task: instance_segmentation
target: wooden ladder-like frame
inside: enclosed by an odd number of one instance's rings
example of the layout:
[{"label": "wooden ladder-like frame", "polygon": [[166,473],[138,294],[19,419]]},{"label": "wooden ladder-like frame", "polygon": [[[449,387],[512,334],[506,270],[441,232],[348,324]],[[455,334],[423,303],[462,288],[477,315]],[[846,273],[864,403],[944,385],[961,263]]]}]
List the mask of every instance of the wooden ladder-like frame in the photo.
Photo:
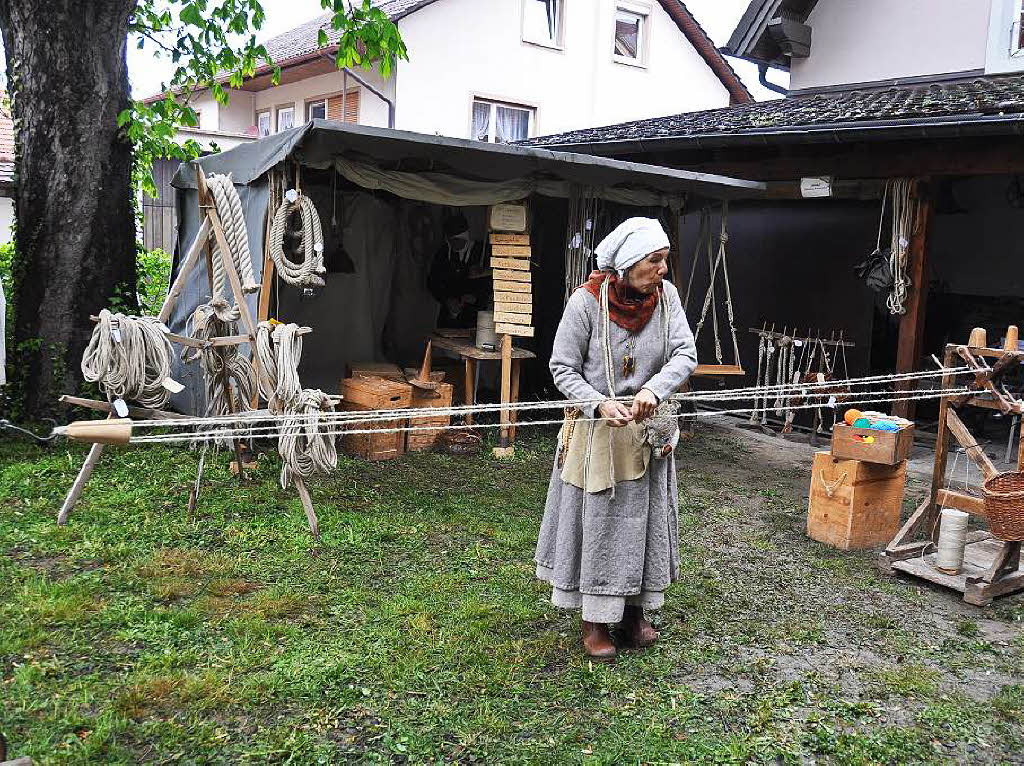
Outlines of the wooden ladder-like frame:
[{"label": "wooden ladder-like frame", "polygon": [[[192,273],[204,256],[210,293],[213,293],[213,253],[210,244],[211,237],[216,241],[219,254],[235,302],[239,309],[244,334],[214,338],[206,342],[168,332],[165,336],[173,343],[198,349],[219,348],[248,344],[253,351],[251,360],[258,378],[265,375],[255,354],[256,324],[246,301],[240,278],[234,264],[221,221],[207,183],[204,171],[197,165],[197,187],[202,220],[198,231],[181,262],[177,275],[169,290],[158,316],[160,322],[166,324]],[[72,510],[100,459],[105,445],[94,443],[58,514],[57,525],[66,525]],[[294,483],[304,509],[312,536],[319,542],[320,536],[317,516],[307,487],[302,479],[295,478]],[[110,403],[74,397],[61,397],[62,402],[108,413],[108,417],[116,417]],[[175,413],[138,407],[129,407],[129,416],[139,419],[173,419],[186,417]],[[244,469],[240,442],[236,439],[234,443],[235,458],[240,482],[244,482]],[[225,381],[226,397],[232,412],[239,413],[229,384]],[[194,510],[200,482],[198,478],[190,496],[190,510]],[[261,281],[265,281],[268,275],[262,275]],[[307,328],[303,328],[302,333],[310,332]]]},{"label": "wooden ladder-like frame", "polygon": [[[1024,409],[1021,402],[1010,399],[996,389],[995,382],[1001,373],[1024,360],[1022,353],[990,348],[950,345],[945,349],[944,366],[948,369],[963,361],[976,370],[970,394],[954,397],[945,395],[940,402],[938,429],[930,491],[880,556],[880,567],[888,573],[902,572],[963,593],[965,602],[980,606],[988,605],[995,597],[1024,590],[1024,570],[1020,569],[1021,543],[998,540],[989,531],[979,530],[968,534],[963,567],[958,575],[946,574],[935,567],[935,546],[938,539],[940,510],[944,507],[957,509],[982,518],[986,516],[983,497],[947,488],[945,482],[951,436],[980,470],[984,481],[997,474],[997,470],[964,423],[958,411],[963,407],[978,407],[1018,414]],[[946,373],[941,380],[944,391],[954,384],[954,374]],[[1018,470],[1024,470],[1024,438],[1018,450]],[[998,359],[994,367],[988,367],[983,358]]]}]

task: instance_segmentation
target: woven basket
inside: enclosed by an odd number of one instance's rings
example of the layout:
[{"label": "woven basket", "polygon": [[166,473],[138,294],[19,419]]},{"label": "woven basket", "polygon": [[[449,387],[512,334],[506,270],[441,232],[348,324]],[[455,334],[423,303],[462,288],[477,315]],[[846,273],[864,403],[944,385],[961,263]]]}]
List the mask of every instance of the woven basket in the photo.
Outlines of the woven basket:
[{"label": "woven basket", "polygon": [[1007,472],[996,475],[984,482],[983,489],[985,510],[993,536],[1005,541],[1024,541],[1024,472]]}]

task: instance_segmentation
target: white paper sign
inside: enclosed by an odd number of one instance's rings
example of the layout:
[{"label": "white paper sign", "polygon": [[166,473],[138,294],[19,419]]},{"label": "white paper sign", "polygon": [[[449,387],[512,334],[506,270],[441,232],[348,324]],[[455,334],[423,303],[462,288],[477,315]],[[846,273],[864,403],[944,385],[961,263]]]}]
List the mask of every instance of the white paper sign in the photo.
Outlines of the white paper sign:
[{"label": "white paper sign", "polygon": [[172,394],[177,394],[184,390],[184,386],[177,381],[169,377],[163,379],[162,386]]},{"label": "white paper sign", "polygon": [[128,405],[120,398],[114,400],[113,405],[115,411],[118,416],[124,418],[128,417],[129,413]]},{"label": "white paper sign", "polygon": [[122,337],[119,328],[111,328],[110,332],[112,337],[115,342],[120,343],[122,342]]}]

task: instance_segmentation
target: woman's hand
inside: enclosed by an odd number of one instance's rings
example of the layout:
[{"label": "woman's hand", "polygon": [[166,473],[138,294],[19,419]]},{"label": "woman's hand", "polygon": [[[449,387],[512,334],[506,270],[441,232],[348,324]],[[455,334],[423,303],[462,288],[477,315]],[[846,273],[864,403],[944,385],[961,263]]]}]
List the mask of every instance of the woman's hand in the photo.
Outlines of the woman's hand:
[{"label": "woman's hand", "polygon": [[658,399],[652,392],[647,389],[641,389],[635,397],[632,405],[631,412],[632,418],[639,423],[653,416],[658,406]]},{"label": "woman's hand", "polygon": [[627,406],[620,402],[609,399],[605,401],[599,406],[598,411],[602,418],[606,419],[611,427],[623,427],[633,420],[633,415],[631,411]]}]

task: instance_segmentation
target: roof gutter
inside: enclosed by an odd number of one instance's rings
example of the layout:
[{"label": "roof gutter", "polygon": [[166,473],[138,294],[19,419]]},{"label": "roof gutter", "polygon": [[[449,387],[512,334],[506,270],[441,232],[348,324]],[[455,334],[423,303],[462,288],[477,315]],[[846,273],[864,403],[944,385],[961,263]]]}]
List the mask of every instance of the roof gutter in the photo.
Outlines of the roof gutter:
[{"label": "roof gutter", "polygon": [[662,151],[674,149],[696,149],[751,145],[769,146],[779,144],[816,143],[831,143],[842,144],[863,141],[880,141],[916,138],[952,138],[1007,135],[1024,135],[1024,114],[1012,115],[989,115],[964,118],[939,117],[911,120],[891,120],[867,121],[852,125],[848,123],[834,123],[777,130],[762,130],[642,139],[619,139],[603,141],[543,145],[556,151],[580,151],[600,155]]}]

